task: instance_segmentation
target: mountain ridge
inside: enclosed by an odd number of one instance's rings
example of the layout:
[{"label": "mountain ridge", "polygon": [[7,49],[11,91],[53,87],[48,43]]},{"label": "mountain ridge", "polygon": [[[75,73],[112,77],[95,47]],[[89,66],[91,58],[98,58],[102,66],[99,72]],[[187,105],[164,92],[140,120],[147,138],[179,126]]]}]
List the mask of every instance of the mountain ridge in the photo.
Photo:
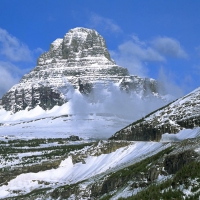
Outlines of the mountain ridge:
[{"label": "mountain ridge", "polygon": [[171,134],[175,134],[184,129],[191,129],[200,126],[200,87],[190,93],[179,99],[170,103],[167,105],[147,115],[139,120],[132,123],[114,134],[110,139],[119,140],[132,140],[139,141],[137,140],[146,141],[160,141],[163,134],[167,133]]}]

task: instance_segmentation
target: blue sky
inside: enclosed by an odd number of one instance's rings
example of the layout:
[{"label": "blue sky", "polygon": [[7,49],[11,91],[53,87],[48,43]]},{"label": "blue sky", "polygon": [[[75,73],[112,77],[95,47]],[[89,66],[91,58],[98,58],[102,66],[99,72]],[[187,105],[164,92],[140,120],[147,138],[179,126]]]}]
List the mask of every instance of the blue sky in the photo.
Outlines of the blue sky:
[{"label": "blue sky", "polygon": [[69,29],[77,27],[84,27],[96,29],[105,39],[109,50],[113,59],[120,65],[128,68],[131,73],[136,75],[150,77],[163,80],[170,85],[171,88],[175,88],[175,92],[181,91],[185,94],[200,86],[200,0],[195,0],[191,1],[187,0],[140,0],[125,0],[127,1],[117,0],[113,1],[109,0],[56,0],[0,0],[0,7],[0,97],[14,84],[18,82],[22,76],[36,66],[36,60],[41,53],[48,50],[51,43],[57,38],[61,38],[67,33]]}]

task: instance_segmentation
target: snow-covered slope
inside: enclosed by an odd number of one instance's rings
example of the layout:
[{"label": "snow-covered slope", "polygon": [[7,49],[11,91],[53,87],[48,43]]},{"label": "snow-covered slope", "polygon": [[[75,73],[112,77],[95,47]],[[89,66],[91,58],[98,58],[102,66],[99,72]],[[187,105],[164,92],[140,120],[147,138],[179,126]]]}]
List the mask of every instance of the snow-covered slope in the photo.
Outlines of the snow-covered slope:
[{"label": "snow-covered slope", "polygon": [[106,47],[105,41],[101,35],[94,30],[85,28],[75,28],[70,30],[64,37],[63,39],[56,39],[50,46],[49,51],[43,54],[38,58],[37,65],[29,74],[25,74],[19,83],[13,86],[2,98],[1,103],[6,110],[11,110],[15,112],[26,108],[31,109],[39,105],[44,109],[50,109],[56,105],[62,105],[70,99],[65,94],[69,87],[71,85],[82,93],[87,94],[91,93],[96,82],[100,83],[105,87],[110,82],[117,83],[122,90],[134,91],[143,97],[149,94],[156,96],[158,95],[158,84],[155,80],[147,78],[141,78],[137,76],[131,76],[126,68],[121,67],[115,64],[115,63],[110,57],[110,55]]},{"label": "snow-covered slope", "polygon": [[103,89],[97,85],[94,92],[86,97],[76,90],[68,91],[71,100],[61,106],[55,106],[49,110],[44,110],[39,105],[29,111],[28,108],[19,111],[15,113],[0,108],[0,136],[4,136],[27,137],[25,138],[36,137],[44,138],[51,137],[67,137],[70,135],[77,135],[83,138],[108,138],[115,132],[127,125],[131,123],[134,118],[136,120],[164,104],[163,100],[153,96],[149,97],[149,99],[141,99],[138,95],[125,92],[121,92],[118,86],[112,84],[106,88],[108,89]]},{"label": "snow-covered slope", "polygon": [[[28,193],[34,190],[44,188],[48,188],[50,187],[55,188],[64,185],[72,185],[79,182],[96,176],[97,175],[105,175],[123,168],[141,160],[154,154],[170,146],[170,144],[166,144],[153,142],[136,142],[124,147],[120,148],[113,152],[108,154],[102,154],[98,156],[85,155],[84,163],[78,162],[80,163],[73,164],[71,155],[61,162],[58,168],[44,171],[36,173],[25,173],[18,176],[14,180],[9,181],[7,185],[0,186],[0,198],[3,198],[11,196],[16,196]],[[101,141],[96,148],[97,151],[101,145]],[[85,148],[80,151],[87,151],[88,147]],[[75,154],[78,152],[74,152]],[[17,193],[14,191],[18,191]]]},{"label": "snow-covered slope", "polygon": [[187,95],[160,109],[151,113],[145,117],[131,124],[119,131],[114,134],[110,139],[139,140],[143,141],[146,140],[155,140],[159,141],[162,137],[162,134],[168,133],[173,134],[177,133],[181,130],[188,128],[190,129],[196,127],[200,127],[200,88],[196,89]]},{"label": "snow-covered slope", "polygon": [[[196,138],[173,143],[169,142],[138,142],[116,141],[102,141],[80,145],[80,141],[74,142],[74,146],[70,141],[59,139],[50,140],[50,145],[47,140],[12,140],[8,139],[1,141],[1,150],[0,155],[1,159],[0,174],[0,199],[22,198],[26,200],[37,199],[47,199],[51,200],[56,199],[81,199],[85,200],[90,199],[95,200],[103,198],[115,200],[136,195],[135,199],[147,199],[155,197],[155,192],[159,199],[169,199],[169,197],[175,197],[178,199],[189,196],[193,196],[200,193],[199,166],[200,168],[200,150],[199,146],[200,138]],[[186,135],[190,135],[189,129]],[[10,154],[6,154],[9,150]],[[151,187],[155,187],[154,191]]]},{"label": "snow-covered slope", "polygon": [[99,139],[105,139],[111,136],[115,132],[122,128],[132,121],[129,119],[125,119],[112,115],[107,115],[102,113],[96,114],[81,115],[77,115],[65,114],[68,112],[65,112],[67,108],[66,104],[63,104],[63,106],[59,107],[58,106],[54,107],[54,112],[50,110],[52,112],[45,111],[41,108],[39,106],[29,111],[26,110],[17,112],[16,114],[12,115],[6,112],[1,116],[5,120],[1,120],[0,129],[0,137],[6,137],[15,139],[19,138],[65,138],[74,135],[78,136],[84,139],[88,139],[92,138]]}]

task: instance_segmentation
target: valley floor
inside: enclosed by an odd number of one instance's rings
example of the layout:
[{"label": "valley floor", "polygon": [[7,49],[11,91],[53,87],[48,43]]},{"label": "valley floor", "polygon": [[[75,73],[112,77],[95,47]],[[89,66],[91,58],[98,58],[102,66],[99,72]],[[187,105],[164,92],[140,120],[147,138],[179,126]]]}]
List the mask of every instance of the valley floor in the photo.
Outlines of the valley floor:
[{"label": "valley floor", "polygon": [[114,133],[128,124],[133,120],[128,119],[124,119],[123,117],[102,113],[78,115],[73,114],[66,114],[66,107],[65,103],[62,107],[58,107],[48,111],[45,111],[38,106],[34,109],[30,111],[25,110],[12,114],[8,111],[0,110],[0,137],[4,138],[5,136],[14,139],[20,139],[27,138],[31,139],[36,138],[65,138],[71,135],[76,135],[86,140],[90,138],[101,139],[106,139],[110,137]]}]

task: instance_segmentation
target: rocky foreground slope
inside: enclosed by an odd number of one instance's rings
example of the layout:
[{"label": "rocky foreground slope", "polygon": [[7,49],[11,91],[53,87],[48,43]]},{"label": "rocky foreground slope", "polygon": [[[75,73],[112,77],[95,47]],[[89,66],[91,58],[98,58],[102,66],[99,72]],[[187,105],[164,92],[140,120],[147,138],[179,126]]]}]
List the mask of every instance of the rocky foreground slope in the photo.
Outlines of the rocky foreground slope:
[{"label": "rocky foreground slope", "polygon": [[144,141],[160,141],[162,137],[162,134],[168,133],[175,134],[182,130],[186,128],[192,129],[192,128],[200,126],[200,88],[197,89],[185,96],[171,103],[166,106],[155,111],[149,114],[143,118],[131,124],[117,132],[109,139],[113,140],[123,140]]},{"label": "rocky foreground slope", "polygon": [[85,143],[78,138],[73,137],[64,139],[48,139],[40,140],[36,139],[30,140],[12,140],[8,139],[1,142],[1,150],[0,155],[1,159],[0,178],[0,199],[21,199],[25,200],[40,199],[47,199],[51,200],[62,199],[82,199],[84,200],[89,199],[93,200],[102,199],[112,200],[123,199],[141,199],[145,200],[154,199],[198,199],[200,192],[200,138],[187,139],[181,142],[172,143],[150,142],[104,141]]},{"label": "rocky foreground slope", "polygon": [[155,80],[147,78],[142,78],[130,75],[127,69],[119,66],[112,60],[106,46],[104,38],[94,30],[83,28],[75,28],[70,30],[62,39],[57,39],[51,44],[48,52],[44,53],[38,58],[37,65],[29,74],[25,74],[18,84],[15,85],[1,98],[0,103],[6,111],[12,110],[14,112],[27,108],[30,109],[34,108],[38,105],[44,109],[50,109],[56,105],[61,105],[68,101],[66,93],[71,85],[83,94],[89,94],[93,89],[94,84],[97,82],[101,82],[104,86],[110,82],[118,83],[121,89],[128,91],[132,90],[144,97],[146,95],[150,93],[154,95],[158,95],[158,84]]}]

